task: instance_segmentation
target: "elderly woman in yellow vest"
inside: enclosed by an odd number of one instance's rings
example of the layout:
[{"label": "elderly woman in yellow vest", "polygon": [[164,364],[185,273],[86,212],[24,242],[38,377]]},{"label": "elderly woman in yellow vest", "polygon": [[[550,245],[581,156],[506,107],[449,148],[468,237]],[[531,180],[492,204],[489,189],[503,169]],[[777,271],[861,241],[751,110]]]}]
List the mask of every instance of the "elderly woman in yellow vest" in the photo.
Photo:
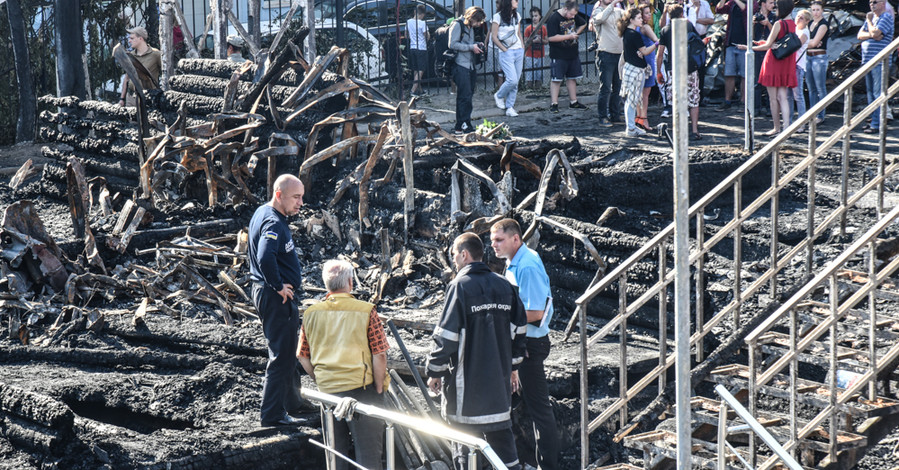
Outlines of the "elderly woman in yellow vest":
[{"label": "elderly woman in yellow vest", "polygon": [[[324,300],[305,310],[297,356],[304,369],[315,381],[320,391],[342,397],[349,397],[361,402],[374,405],[383,405],[383,391],[388,385],[386,362],[386,352],[388,345],[382,323],[373,304],[355,299],[351,293],[353,289],[354,268],[350,263],[340,260],[330,260],[323,265],[323,278],[328,294]],[[384,424],[379,420],[358,414],[348,423],[339,420],[334,428],[336,450],[347,456],[350,430],[353,437],[356,461],[367,469],[382,469],[382,461]],[[349,466],[341,459],[337,459],[337,469],[345,469]]]}]

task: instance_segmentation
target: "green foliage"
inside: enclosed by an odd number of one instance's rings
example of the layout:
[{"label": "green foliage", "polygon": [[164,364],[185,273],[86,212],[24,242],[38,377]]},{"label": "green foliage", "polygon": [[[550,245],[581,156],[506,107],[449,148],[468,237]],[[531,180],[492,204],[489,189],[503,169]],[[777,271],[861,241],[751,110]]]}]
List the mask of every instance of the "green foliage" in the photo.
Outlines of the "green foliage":
[{"label": "green foliage", "polygon": [[[122,73],[111,57],[112,50],[116,43],[126,37],[129,23],[138,23],[134,19],[126,17],[125,12],[142,12],[151,24],[144,25],[150,34],[150,44],[157,48],[158,9],[156,0],[92,0],[81,1],[83,29],[85,41],[84,48],[91,96],[96,99],[104,99],[102,90],[106,82],[112,81],[115,88]],[[48,0],[20,0],[24,16],[26,33],[34,82],[34,90],[37,97],[56,94],[55,20],[53,2]],[[0,146],[14,143],[19,96],[15,70],[6,2],[0,6],[0,56],[9,59],[0,64],[0,109],[10,111],[0,113]]]},{"label": "green foliage", "polygon": [[491,137],[496,140],[501,140],[512,137],[512,133],[504,123],[498,123],[484,119],[482,123],[477,126],[475,131],[481,135],[487,135],[497,127],[501,127],[501,129],[495,132]]}]

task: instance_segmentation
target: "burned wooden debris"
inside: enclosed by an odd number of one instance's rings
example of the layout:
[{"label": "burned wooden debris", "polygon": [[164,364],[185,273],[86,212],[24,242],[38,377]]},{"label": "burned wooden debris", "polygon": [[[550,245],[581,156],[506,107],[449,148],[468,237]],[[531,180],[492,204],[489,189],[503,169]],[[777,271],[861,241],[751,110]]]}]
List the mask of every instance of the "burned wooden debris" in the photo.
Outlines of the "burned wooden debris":
[{"label": "burned wooden debris", "polygon": [[[42,103],[57,110],[42,113],[42,137],[60,145],[42,152],[48,160],[36,179],[35,166],[23,167],[15,193],[23,198],[47,197],[65,205],[72,229],[54,241],[43,229],[33,205],[25,201],[9,207],[0,232],[3,259],[0,298],[8,328],[2,352],[6,361],[33,360],[108,368],[207,371],[211,360],[252,376],[265,368],[261,344],[219,342],[210,347],[237,352],[238,358],[221,357],[195,352],[206,344],[159,331],[160,323],[210,325],[225,333],[252,326],[259,317],[250,299],[244,228],[254,207],[271,197],[272,180],[283,171],[297,174],[307,182],[312,205],[303,210],[303,223],[294,228],[304,260],[307,298],[321,292],[316,265],[330,257],[345,256],[357,266],[359,296],[377,302],[383,318],[391,320],[394,342],[407,341],[409,360],[392,350],[388,363],[395,373],[413,377],[427,348],[445,283],[452,271],[445,249],[454,236],[467,229],[483,234],[499,219],[513,213],[526,223],[529,241],[549,248],[543,254],[556,291],[560,325],[578,297],[608,266],[644,240],[604,226],[579,200],[597,189],[579,180],[593,165],[581,159],[578,139],[555,143],[493,140],[490,135],[453,136],[410,103],[396,103],[360,80],[327,72],[329,65],[345,72],[346,52],[336,48],[310,65],[297,56],[296,40],[290,40],[265,70],[208,60],[182,60],[166,91],[149,93],[144,101],[145,121],[138,118],[140,111],[97,102],[44,97]],[[412,467],[447,463],[448,448],[427,438],[407,433],[399,438],[404,461]],[[422,414],[419,391],[399,385],[390,398],[397,408]],[[574,396],[574,379],[567,376],[551,386],[565,396]],[[140,347],[100,350],[91,342],[132,342]]]}]

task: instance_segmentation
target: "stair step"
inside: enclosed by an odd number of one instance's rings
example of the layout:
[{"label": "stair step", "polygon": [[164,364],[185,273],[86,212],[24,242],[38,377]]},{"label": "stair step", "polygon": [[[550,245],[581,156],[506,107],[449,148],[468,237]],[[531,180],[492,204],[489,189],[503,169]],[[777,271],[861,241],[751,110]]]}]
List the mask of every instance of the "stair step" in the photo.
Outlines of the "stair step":
[{"label": "stair step", "polygon": [[[653,469],[660,466],[664,460],[675,461],[677,454],[677,437],[675,433],[665,430],[657,430],[624,437],[625,446],[635,449],[641,449],[644,453],[644,468]],[[692,468],[705,468],[713,470],[718,469],[718,447],[717,443],[702,440],[693,438],[691,444]],[[739,459],[733,455],[733,451],[728,448],[725,468],[729,470],[746,470]],[[748,450],[737,447],[736,452],[745,460],[749,460]]]},{"label": "stair step", "polygon": [[[878,397],[874,402],[861,398],[860,396],[842,406],[842,410],[849,415],[863,417],[873,417],[899,413],[899,402],[885,397]],[[722,384],[732,389],[748,390],[749,366],[736,364],[719,367],[712,372],[706,380]],[[803,379],[798,379],[798,402],[823,409],[830,405],[829,387],[821,383]],[[770,383],[759,387],[759,393],[786,400],[790,400],[789,377],[779,373]]]},{"label": "stair step", "polygon": [[[702,397],[693,397],[691,401],[693,411],[692,416],[693,421],[713,426],[717,430],[720,408],[720,402],[713,399]],[[789,416],[763,411],[758,413],[755,417],[779,442],[784,443],[790,439]],[[829,435],[822,427],[812,432],[809,438],[804,439],[800,444],[800,450],[809,449],[825,453],[829,451],[828,445]],[[845,431],[839,431],[837,437],[837,452],[842,452],[846,450],[867,447],[867,438],[862,435]],[[734,414],[732,409],[728,409],[728,427],[746,424],[741,421],[732,420],[730,416]],[[796,420],[797,429],[802,429],[808,421]],[[752,432],[748,429],[739,433],[746,434]]]}]

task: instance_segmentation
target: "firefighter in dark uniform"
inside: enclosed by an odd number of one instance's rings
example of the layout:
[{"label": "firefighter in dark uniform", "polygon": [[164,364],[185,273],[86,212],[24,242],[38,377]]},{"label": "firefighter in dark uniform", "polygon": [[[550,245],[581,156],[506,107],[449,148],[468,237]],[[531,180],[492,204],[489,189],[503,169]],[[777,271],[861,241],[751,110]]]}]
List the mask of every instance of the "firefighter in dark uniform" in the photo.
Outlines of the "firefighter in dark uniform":
[{"label": "firefighter in dark uniform", "polygon": [[[479,236],[466,232],[455,239],[452,248],[453,263],[459,273],[447,288],[443,312],[433,335],[435,344],[427,359],[426,372],[429,378],[428,384],[432,392],[443,394],[443,415],[456,429],[484,438],[496,452],[509,469],[521,469],[511,427],[511,395],[519,388],[518,369],[524,358],[526,339],[526,314],[516,289],[503,277],[490,271],[482,261],[484,249]],[[454,462],[458,468],[466,468],[466,452],[458,446],[454,446]]]},{"label": "firefighter in dark uniform", "polygon": [[252,298],[256,309],[262,322],[264,335],[267,341],[268,355],[261,405],[261,422],[263,426],[294,425],[302,422],[290,416],[287,411],[296,411],[301,405],[297,396],[298,386],[296,350],[298,345],[299,313],[294,291],[302,286],[301,267],[287,220],[289,216],[296,215],[303,204],[304,186],[296,176],[284,174],[277,178],[273,187],[274,195],[270,202],[257,208],[250,222],[248,256],[253,283]]}]

